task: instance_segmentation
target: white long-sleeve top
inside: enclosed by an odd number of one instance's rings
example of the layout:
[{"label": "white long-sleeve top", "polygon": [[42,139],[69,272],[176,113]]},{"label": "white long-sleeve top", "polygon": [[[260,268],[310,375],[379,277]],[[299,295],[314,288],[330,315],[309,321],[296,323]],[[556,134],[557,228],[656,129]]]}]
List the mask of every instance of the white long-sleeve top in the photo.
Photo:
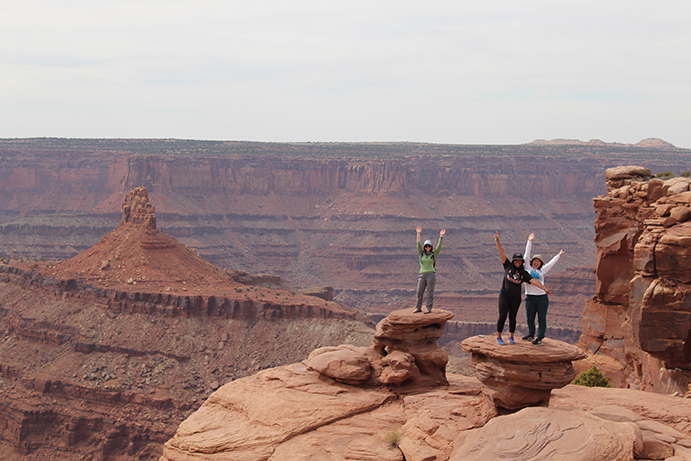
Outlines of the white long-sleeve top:
[{"label": "white long-sleeve top", "polygon": [[[544,275],[551,270],[551,268],[560,260],[560,255],[558,254],[552,258],[549,262],[545,263],[539,270],[532,267],[530,264],[532,245],[532,241],[528,239],[524,253],[525,263],[525,270],[534,278],[539,280],[544,286]],[[547,293],[545,291],[531,284],[524,284],[526,295],[543,295]]]}]

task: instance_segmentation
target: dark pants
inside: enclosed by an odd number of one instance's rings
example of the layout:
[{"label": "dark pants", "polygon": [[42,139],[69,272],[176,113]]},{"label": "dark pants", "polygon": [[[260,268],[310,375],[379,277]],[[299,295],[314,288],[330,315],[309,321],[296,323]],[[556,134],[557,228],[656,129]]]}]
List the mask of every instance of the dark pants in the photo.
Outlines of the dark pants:
[{"label": "dark pants", "polygon": [[425,289],[427,289],[427,298],[426,307],[427,311],[432,311],[434,291],[436,280],[436,273],[432,272],[430,273],[422,273],[418,275],[417,290],[417,301],[415,310],[421,310]]},{"label": "dark pants", "polygon": [[503,293],[500,293],[498,302],[499,318],[497,322],[497,332],[501,334],[502,333],[507,316],[509,319],[509,332],[514,334],[516,327],[516,318],[521,302],[521,297],[512,297],[508,296]]},{"label": "dark pants", "polygon": [[541,340],[544,339],[546,331],[546,320],[549,302],[548,294],[542,295],[526,295],[526,308],[528,331],[529,335],[535,336],[535,320],[536,314],[538,319],[538,327],[537,338]]}]

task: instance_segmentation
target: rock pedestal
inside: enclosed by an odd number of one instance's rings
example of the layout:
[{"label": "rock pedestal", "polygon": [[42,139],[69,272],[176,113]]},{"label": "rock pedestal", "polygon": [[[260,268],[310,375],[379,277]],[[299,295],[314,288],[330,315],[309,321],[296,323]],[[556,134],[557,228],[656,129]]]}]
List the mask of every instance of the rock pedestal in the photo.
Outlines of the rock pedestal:
[{"label": "rock pedestal", "polygon": [[552,389],[563,387],[571,382],[576,375],[572,362],[586,357],[586,353],[576,347],[557,340],[543,339],[543,346],[535,346],[528,342],[519,341],[514,345],[498,345],[494,336],[488,337],[474,336],[463,341],[461,346],[464,351],[472,353],[472,363],[477,372],[477,376],[483,385],[483,393],[496,407],[511,410],[515,410],[530,406],[548,405]]},{"label": "rock pedestal", "polygon": [[368,383],[374,385],[413,385],[436,386],[449,385],[446,376],[447,353],[436,343],[445,330],[446,322],[454,317],[453,313],[443,310],[436,310],[428,314],[414,313],[412,308],[393,312],[378,323],[372,345],[368,348],[360,348],[350,345],[343,345],[336,347],[325,347],[313,351],[304,363],[308,368],[338,381],[348,384],[360,385]]}]

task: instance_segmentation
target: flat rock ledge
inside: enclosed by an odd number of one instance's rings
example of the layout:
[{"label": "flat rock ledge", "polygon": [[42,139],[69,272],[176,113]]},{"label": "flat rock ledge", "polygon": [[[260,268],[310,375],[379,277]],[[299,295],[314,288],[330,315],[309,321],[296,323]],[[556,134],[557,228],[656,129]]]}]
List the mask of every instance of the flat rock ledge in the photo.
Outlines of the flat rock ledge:
[{"label": "flat rock ledge", "polygon": [[483,393],[497,409],[516,410],[531,406],[548,406],[552,389],[561,388],[572,382],[576,375],[572,361],[583,359],[587,354],[579,348],[557,340],[543,339],[543,346],[535,346],[530,342],[520,340],[514,345],[498,345],[494,336],[483,337],[475,336],[462,341],[461,347],[464,351],[471,353],[472,364],[476,370],[478,379],[483,383]]}]

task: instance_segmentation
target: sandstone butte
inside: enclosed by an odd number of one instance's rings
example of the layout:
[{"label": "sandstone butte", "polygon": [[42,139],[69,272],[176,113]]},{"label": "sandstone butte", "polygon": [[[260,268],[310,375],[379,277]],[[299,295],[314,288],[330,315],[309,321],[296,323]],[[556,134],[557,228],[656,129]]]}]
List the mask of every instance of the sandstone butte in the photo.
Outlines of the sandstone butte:
[{"label": "sandstone butte", "polygon": [[300,360],[315,347],[344,342],[367,344],[373,330],[368,320],[360,312],[329,299],[329,290],[314,290],[325,299],[292,291],[277,277],[223,269],[210,264],[189,248],[157,228],[156,215],[145,188],[135,188],[124,198],[120,225],[92,247],[70,259],[57,263],[0,264],[0,460],[158,459],[162,444],[171,437],[179,423],[213,391],[227,382],[265,368]]}]

